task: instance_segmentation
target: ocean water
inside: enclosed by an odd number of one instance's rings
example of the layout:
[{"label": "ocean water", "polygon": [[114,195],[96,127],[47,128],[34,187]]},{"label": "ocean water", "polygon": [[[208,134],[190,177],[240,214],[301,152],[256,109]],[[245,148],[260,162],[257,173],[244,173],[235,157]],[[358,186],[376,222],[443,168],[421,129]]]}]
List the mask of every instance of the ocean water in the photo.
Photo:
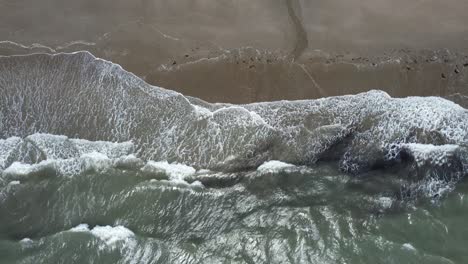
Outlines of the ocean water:
[{"label": "ocean water", "polygon": [[324,163],[310,168],[291,168],[246,172],[237,183],[206,187],[199,183],[191,184],[158,179],[163,175],[149,175],[131,170],[108,168],[99,172],[90,171],[70,178],[46,173],[11,182],[1,188],[0,226],[0,250],[3,263],[464,263],[468,257],[466,249],[468,190],[467,183],[460,183],[455,190],[437,201],[403,201],[398,198],[398,188],[387,179],[398,175],[376,171],[359,180],[342,173],[333,165]]},{"label": "ocean water", "polygon": [[419,97],[393,98],[384,92],[375,90],[358,94],[312,100],[265,102],[242,105],[214,104],[151,85],[116,64],[95,57],[87,52],[0,57],[0,263],[464,263],[468,261],[467,241],[467,184],[465,178],[468,172],[468,109],[440,97]]}]

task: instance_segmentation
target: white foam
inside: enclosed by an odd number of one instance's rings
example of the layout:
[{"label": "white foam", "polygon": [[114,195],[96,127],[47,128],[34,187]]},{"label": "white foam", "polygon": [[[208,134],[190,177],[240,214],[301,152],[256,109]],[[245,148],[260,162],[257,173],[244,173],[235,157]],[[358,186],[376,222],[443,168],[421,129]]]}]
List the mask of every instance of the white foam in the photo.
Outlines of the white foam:
[{"label": "white foam", "polygon": [[199,187],[204,188],[204,187],[203,183],[197,180],[197,181],[192,182],[191,185],[193,187]]},{"label": "white foam", "polygon": [[96,152],[92,152],[92,153],[85,154],[80,158],[83,170],[86,171],[94,171],[98,172],[103,171],[111,167],[112,166],[112,162],[107,155],[100,153]]},{"label": "white foam", "polygon": [[423,180],[423,185],[422,183],[419,187],[428,198],[441,197],[450,192],[455,188],[455,186],[449,182],[448,182],[444,180],[433,178],[430,178]]},{"label": "white foam", "polygon": [[392,206],[393,202],[392,198],[388,197],[380,197],[378,200],[380,204],[384,209],[388,209]]},{"label": "white foam", "polygon": [[453,145],[449,144],[443,145],[422,144],[421,144],[415,143],[409,143],[403,145],[405,146],[411,150],[422,154],[427,154],[435,152],[442,152],[446,153],[455,151],[459,146],[457,145]]},{"label": "white foam", "polygon": [[22,247],[27,248],[32,247],[33,245],[33,240],[29,238],[24,238],[19,241],[19,242]]},{"label": "white foam", "polygon": [[9,165],[8,162],[12,155],[17,149],[20,144],[22,143],[22,139],[17,137],[10,137],[12,138],[4,139],[0,139],[0,170],[5,168]]},{"label": "white foam", "polygon": [[88,232],[90,231],[89,226],[88,224],[79,224],[78,226],[74,227],[69,230],[71,232]]},{"label": "white foam", "polygon": [[76,149],[79,151],[80,155],[96,152],[104,154],[112,159],[131,154],[134,150],[134,146],[132,142],[129,141],[125,142],[118,142],[96,141],[91,141],[80,139],[69,139],[74,144]]},{"label": "white foam", "polygon": [[20,240],[20,243],[27,244],[28,244],[33,242],[33,240],[29,238],[22,238],[24,239]]},{"label": "white foam", "polygon": [[257,172],[258,171],[262,173],[273,173],[282,171],[288,168],[291,168],[296,166],[294,165],[283,162],[275,160],[271,160],[273,161],[267,161],[257,168]]},{"label": "white foam", "polygon": [[133,152],[134,147],[131,142],[125,142],[119,143],[100,141],[91,141],[80,139],[69,139],[67,136],[36,133],[25,138],[25,141],[30,144],[32,149],[39,151],[40,154],[44,154],[46,159],[60,159],[77,158],[86,154],[96,153],[101,153],[112,159],[127,155]]},{"label": "white foam", "polygon": [[112,166],[112,161],[103,154],[97,153],[89,153],[91,154],[86,154],[77,159],[73,158],[69,159],[51,160],[45,160],[35,164],[27,164],[19,162],[15,162],[2,172],[3,175],[14,179],[21,179],[36,175],[48,174],[49,175],[56,175],[56,173],[60,176],[72,177],[88,171],[102,172]]},{"label": "white foam", "polygon": [[15,185],[19,185],[20,183],[20,181],[13,181],[9,182],[10,187],[11,186]]},{"label": "white foam", "polygon": [[194,174],[195,174],[196,170],[192,167],[182,164],[170,164],[166,161],[154,162],[156,161],[149,161],[142,169],[143,172],[149,173],[157,175],[158,174],[163,174],[169,178],[169,180],[176,181],[184,181],[185,178]]},{"label": "white foam", "polygon": [[129,154],[131,155],[126,155],[118,158],[113,161],[113,166],[118,168],[129,169],[135,169],[140,168],[144,166],[144,162],[139,158],[138,158],[133,154]]},{"label": "white foam", "polygon": [[77,151],[73,144],[68,140],[68,137],[60,135],[55,135],[39,133],[36,133],[25,138],[25,142],[27,143],[29,148],[32,150],[38,151],[41,155],[45,155],[45,159],[64,159],[73,157],[78,155]]},{"label": "white foam", "polygon": [[201,169],[197,171],[197,174],[208,174],[213,173],[211,170],[205,169]]},{"label": "white foam", "polygon": [[422,165],[426,162],[430,162],[434,165],[440,166],[444,164],[447,164],[448,160],[454,153],[459,147],[458,145],[454,145],[446,144],[448,145],[443,145],[421,144],[412,143],[408,144],[403,144],[403,148],[407,149],[410,153],[415,159],[415,160],[418,165]]},{"label": "white foam", "polygon": [[54,163],[55,162],[46,160],[36,164],[26,164],[19,162],[14,162],[13,164],[3,171],[3,175],[8,176],[14,178],[24,178],[28,176],[36,174],[50,170],[55,170]]},{"label": "white foam", "polygon": [[90,232],[97,237],[103,241],[109,246],[112,246],[119,242],[126,241],[132,239],[134,239],[135,235],[132,231],[128,229],[123,226],[114,226],[116,227],[108,226],[95,226]]},{"label": "white foam", "polygon": [[410,243],[406,243],[402,245],[402,249],[403,249],[411,251],[416,251],[416,248],[412,245]]},{"label": "white foam", "polygon": [[92,229],[89,229],[89,224],[81,224],[77,226],[70,229],[69,232],[88,232],[103,241],[106,245],[111,247],[115,245],[120,242],[126,243],[131,242],[133,245],[134,243],[135,234],[130,230],[123,226],[117,226],[113,227],[108,225],[106,226],[96,226]]},{"label": "white foam", "polygon": [[30,49],[28,50],[37,49],[46,49],[48,52],[55,53],[56,51],[50,47],[43,45],[39,43],[34,43],[30,45],[30,46],[15,42],[8,40],[4,40],[6,41],[0,41],[0,45],[4,45],[4,44],[13,46],[18,47],[24,49]]},{"label": "white foam", "polygon": [[113,167],[134,169],[132,168],[138,168],[138,165],[143,165],[143,162],[134,156],[126,156],[113,160],[106,155],[98,152],[84,154],[80,157],[76,158],[62,159],[55,159],[45,160],[35,164],[28,164],[20,162],[15,162],[3,171],[0,175],[15,179],[19,179],[40,174],[55,175],[69,177],[75,176],[85,172],[102,172]]},{"label": "white foam", "polygon": [[193,105],[193,106],[195,110],[196,115],[199,121],[200,120],[207,119],[212,117],[213,115],[213,113],[208,109],[197,105]]},{"label": "white foam", "polygon": [[249,111],[249,113],[253,120],[259,124],[265,125],[269,125],[266,122],[260,115],[253,111]]}]

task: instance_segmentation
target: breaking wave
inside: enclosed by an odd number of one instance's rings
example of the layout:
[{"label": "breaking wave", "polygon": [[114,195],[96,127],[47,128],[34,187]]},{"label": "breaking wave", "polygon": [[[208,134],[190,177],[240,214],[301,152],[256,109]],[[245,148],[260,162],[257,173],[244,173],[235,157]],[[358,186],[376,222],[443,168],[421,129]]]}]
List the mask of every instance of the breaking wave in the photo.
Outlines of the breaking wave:
[{"label": "breaking wave", "polygon": [[[468,110],[450,101],[436,97],[393,98],[381,91],[312,100],[267,102],[244,105],[212,104],[168,90],[150,85],[113,63],[96,58],[86,51],[68,54],[35,54],[23,56],[0,57],[0,139],[0,168],[3,176],[36,173],[46,170],[65,175],[79,173],[81,169],[97,169],[101,166],[141,166],[151,172],[151,163],[143,164],[152,160],[189,166],[196,170],[204,169],[221,172],[231,172],[252,170],[269,161],[274,160],[300,166],[310,166],[320,161],[335,162],[342,171],[357,176],[374,169],[404,168],[406,180],[422,182],[436,186],[456,182],[468,173]],[[159,170],[166,165],[156,164]]]}]

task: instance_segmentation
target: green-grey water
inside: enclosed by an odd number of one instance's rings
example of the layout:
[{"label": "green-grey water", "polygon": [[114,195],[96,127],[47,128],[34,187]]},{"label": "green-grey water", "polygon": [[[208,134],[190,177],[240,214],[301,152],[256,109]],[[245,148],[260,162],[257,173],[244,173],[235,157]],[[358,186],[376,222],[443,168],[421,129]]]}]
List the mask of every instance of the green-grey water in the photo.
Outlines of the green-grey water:
[{"label": "green-grey water", "polygon": [[465,263],[468,259],[466,246],[468,210],[468,184],[462,183],[444,199],[437,201],[422,200],[416,203],[402,202],[395,198],[396,190],[382,185],[390,175],[375,171],[370,178],[356,179],[341,173],[330,164],[320,164],[304,171],[264,173],[251,172],[235,185],[222,188],[206,188],[194,185],[153,180],[135,171],[109,169],[99,173],[86,173],[71,178],[45,175],[16,184],[2,186],[0,194],[0,247],[1,263]]},{"label": "green-grey water", "polygon": [[378,0],[0,0],[0,264],[105,264],[280,263],[345,264],[468,263],[468,180],[468,14],[467,0]]}]

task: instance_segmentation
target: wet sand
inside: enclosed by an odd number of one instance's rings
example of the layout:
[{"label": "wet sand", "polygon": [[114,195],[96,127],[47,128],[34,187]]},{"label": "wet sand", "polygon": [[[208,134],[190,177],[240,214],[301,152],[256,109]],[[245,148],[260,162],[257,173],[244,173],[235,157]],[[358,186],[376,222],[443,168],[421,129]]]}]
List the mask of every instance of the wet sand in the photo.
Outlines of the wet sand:
[{"label": "wet sand", "polygon": [[123,1],[49,0],[41,1],[24,0],[0,2],[0,55],[24,54],[36,52],[69,52],[87,49],[97,56],[121,64],[123,68],[137,74],[152,84],[175,90],[213,102],[245,103],[259,101],[312,98],[361,92],[373,89],[385,90],[393,96],[428,95],[448,96],[455,94],[468,95],[468,29],[468,17],[463,10],[468,10],[468,1],[452,0],[441,3],[435,0],[406,2],[402,1],[312,1],[290,0],[279,1],[267,0],[250,1],[242,0],[197,0],[167,1],[161,0]]}]

